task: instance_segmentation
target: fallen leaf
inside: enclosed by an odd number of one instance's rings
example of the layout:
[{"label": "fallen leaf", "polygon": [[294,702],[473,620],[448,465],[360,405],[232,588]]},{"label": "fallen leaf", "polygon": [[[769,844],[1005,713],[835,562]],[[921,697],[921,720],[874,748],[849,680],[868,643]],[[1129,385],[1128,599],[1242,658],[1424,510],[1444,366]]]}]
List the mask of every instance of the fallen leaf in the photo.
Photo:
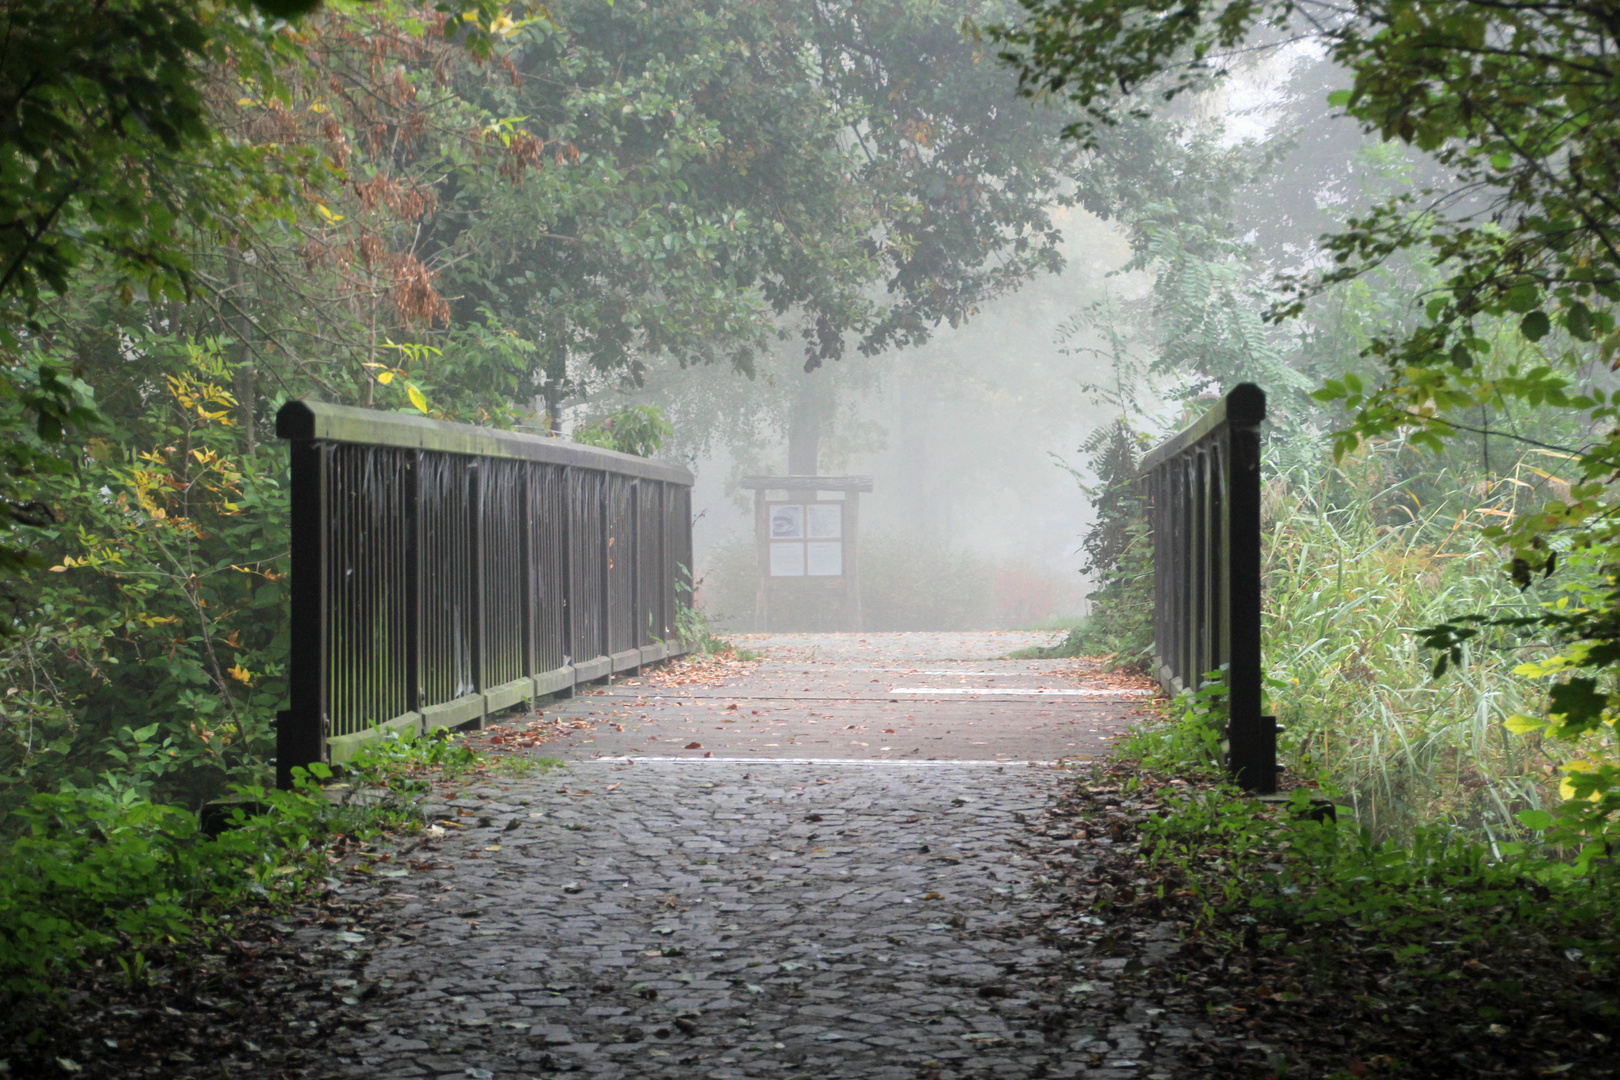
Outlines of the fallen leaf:
[{"label": "fallen leaf", "polygon": [[702,743],[693,741],[684,747],[686,749],[698,749],[702,748]]}]

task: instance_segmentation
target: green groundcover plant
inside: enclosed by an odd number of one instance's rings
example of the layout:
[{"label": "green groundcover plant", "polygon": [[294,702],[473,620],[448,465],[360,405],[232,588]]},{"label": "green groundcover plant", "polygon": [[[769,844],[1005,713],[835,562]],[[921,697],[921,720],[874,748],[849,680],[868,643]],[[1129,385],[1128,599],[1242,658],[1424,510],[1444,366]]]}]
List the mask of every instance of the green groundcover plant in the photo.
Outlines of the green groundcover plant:
[{"label": "green groundcover plant", "polygon": [[[1137,731],[1121,753],[1141,766],[1143,774],[1191,779],[1158,791],[1162,806],[1144,826],[1143,852],[1165,895],[1188,903],[1196,933],[1232,936],[1231,947],[1317,955],[1317,966],[1342,964],[1334,949],[1385,950],[1414,973],[1436,972],[1450,953],[1519,954],[1533,948],[1567,965],[1568,986],[1575,995],[1592,979],[1613,977],[1620,950],[1612,929],[1620,908],[1620,873],[1611,859],[1595,857],[1580,837],[1561,847],[1555,835],[1532,842],[1491,842],[1448,825],[1421,826],[1404,839],[1381,839],[1346,813],[1326,815],[1324,803],[1338,796],[1331,787],[1296,786],[1280,804],[1249,798],[1224,781],[1218,766],[1225,715],[1225,689],[1217,679],[1171,704],[1165,722]],[[1579,1007],[1612,1024],[1618,1008],[1612,1002],[1583,1002]]]},{"label": "green groundcover plant", "polygon": [[282,908],[319,887],[331,873],[330,848],[340,838],[372,839],[391,832],[416,832],[423,824],[413,802],[428,789],[431,775],[455,775],[478,767],[555,767],[549,759],[484,760],[457,736],[441,732],[414,740],[383,732],[337,775],[322,763],[295,771],[295,788],[287,792],[250,784],[233,786],[229,797],[209,807],[209,815],[147,798],[138,784],[114,781],[36,794],[12,814],[13,835],[0,848],[0,996],[50,998],[53,985],[74,968],[99,962],[117,964],[131,981],[143,978],[147,954],[156,946],[181,947],[227,930],[232,914],[250,908]]}]

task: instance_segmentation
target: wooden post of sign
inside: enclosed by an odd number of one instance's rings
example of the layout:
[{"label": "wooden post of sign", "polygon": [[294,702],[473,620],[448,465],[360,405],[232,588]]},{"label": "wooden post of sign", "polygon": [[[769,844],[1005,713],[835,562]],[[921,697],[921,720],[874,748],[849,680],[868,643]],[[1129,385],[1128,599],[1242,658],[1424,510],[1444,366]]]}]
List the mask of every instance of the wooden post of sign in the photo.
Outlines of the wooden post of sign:
[{"label": "wooden post of sign", "polygon": [[759,568],[759,577],[756,596],[755,632],[768,632],[769,622],[769,580],[769,547],[766,491],[763,487],[754,489],[754,508],[757,560]]},{"label": "wooden post of sign", "polygon": [[860,493],[858,489],[846,490],[843,531],[843,564],[845,587],[845,610],[849,631],[858,632],[862,630],[862,619],[858,567],[858,513]]}]

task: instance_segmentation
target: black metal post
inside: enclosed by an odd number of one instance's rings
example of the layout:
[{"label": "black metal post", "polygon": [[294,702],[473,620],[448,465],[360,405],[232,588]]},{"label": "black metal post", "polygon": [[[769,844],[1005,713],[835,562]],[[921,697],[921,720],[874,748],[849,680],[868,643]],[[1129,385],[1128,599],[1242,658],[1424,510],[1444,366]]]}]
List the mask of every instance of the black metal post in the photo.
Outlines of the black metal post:
[{"label": "black metal post", "polygon": [[1228,512],[1226,519],[1230,543],[1226,551],[1229,587],[1229,769],[1244,789],[1262,794],[1276,791],[1276,738],[1274,718],[1262,715],[1261,600],[1261,535],[1260,520],[1261,468],[1260,425],[1266,412],[1263,392],[1250,384],[1242,384],[1227,399],[1228,463]]},{"label": "black metal post", "polygon": [[1240,384],[1199,420],[1143,457],[1142,472],[1154,543],[1155,674],[1168,693],[1197,688],[1206,674],[1224,666],[1228,692],[1228,769],[1245,790],[1270,794],[1276,787],[1276,732],[1274,718],[1262,714],[1261,617],[1260,426],[1265,416],[1265,394],[1253,384]]},{"label": "black metal post", "polygon": [[307,766],[326,759],[325,747],[329,642],[327,591],[327,480],[325,464],[331,448],[309,439],[290,444],[291,573],[290,600],[289,709],[280,714],[276,735],[277,786],[285,791],[293,787],[293,768]]}]

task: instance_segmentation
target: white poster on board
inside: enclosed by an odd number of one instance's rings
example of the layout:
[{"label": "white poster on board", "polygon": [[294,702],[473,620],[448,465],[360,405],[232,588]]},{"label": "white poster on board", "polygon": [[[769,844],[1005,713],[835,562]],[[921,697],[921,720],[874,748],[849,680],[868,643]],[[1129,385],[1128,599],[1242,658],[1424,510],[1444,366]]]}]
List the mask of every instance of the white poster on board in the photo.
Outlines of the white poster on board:
[{"label": "white poster on board", "polygon": [[771,543],[770,548],[770,577],[794,577],[805,576],[805,555],[803,543],[790,542],[788,543]]},{"label": "white poster on board", "polygon": [[772,506],[770,514],[770,534],[772,539],[799,539],[804,537],[804,506],[793,504]]},{"label": "white poster on board", "polygon": [[837,541],[829,542],[811,542],[806,545],[807,551],[808,576],[842,576],[842,543]]},{"label": "white poster on board", "polygon": [[842,506],[835,503],[821,503],[807,505],[807,536],[812,539],[836,539],[841,537],[841,528]]}]

